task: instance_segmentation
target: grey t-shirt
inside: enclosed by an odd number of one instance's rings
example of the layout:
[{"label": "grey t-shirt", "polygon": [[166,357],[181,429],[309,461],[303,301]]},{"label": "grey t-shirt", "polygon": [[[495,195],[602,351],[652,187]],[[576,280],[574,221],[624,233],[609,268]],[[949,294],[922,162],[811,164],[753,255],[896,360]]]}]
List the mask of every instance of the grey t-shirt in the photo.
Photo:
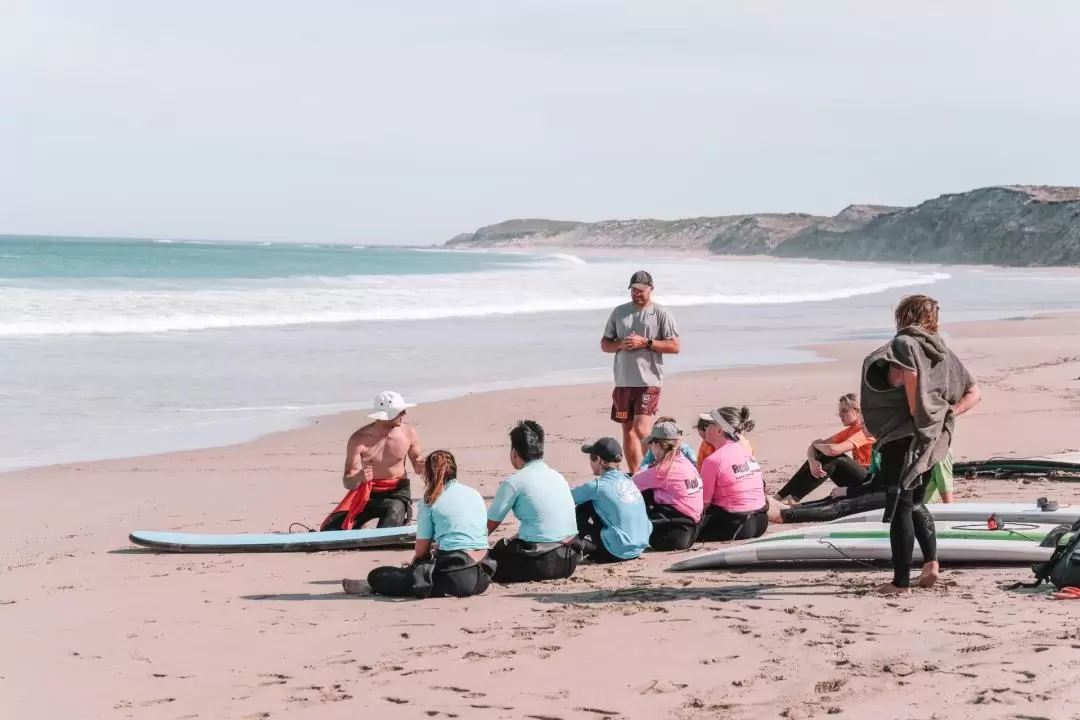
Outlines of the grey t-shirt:
[{"label": "grey t-shirt", "polygon": [[[632,333],[653,340],[670,340],[679,336],[673,316],[662,306],[652,303],[639,310],[630,301],[615,308],[608,319],[603,337],[609,340],[623,340]],[[643,349],[631,351],[620,350],[614,356],[614,382],[616,387],[658,387],[662,385],[663,373],[663,355],[651,349]]]}]

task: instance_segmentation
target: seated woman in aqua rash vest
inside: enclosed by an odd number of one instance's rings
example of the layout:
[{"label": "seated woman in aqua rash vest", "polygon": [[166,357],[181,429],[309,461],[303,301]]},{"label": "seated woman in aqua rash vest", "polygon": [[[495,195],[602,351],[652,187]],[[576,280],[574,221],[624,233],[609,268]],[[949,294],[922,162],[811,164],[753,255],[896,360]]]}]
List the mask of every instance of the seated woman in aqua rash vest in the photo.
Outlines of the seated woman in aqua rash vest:
[{"label": "seated woman in aqua rash vest", "polygon": [[[425,488],[419,507],[414,556],[407,567],[377,567],[368,574],[367,583],[374,594],[398,597],[464,597],[483,593],[489,584],[495,568],[487,559],[487,511],[482,497],[475,489],[458,482],[456,460],[452,454],[444,450],[432,452],[425,460],[424,472]],[[345,592],[356,592],[357,580],[345,580],[344,585]]]},{"label": "seated woman in aqua rash vest", "polygon": [[703,508],[702,486],[700,476],[694,464],[678,448],[680,431],[674,422],[655,423],[646,441],[650,449],[659,460],[654,465],[635,474],[632,479],[637,488],[641,490],[652,527],[649,543],[652,548],[660,551],[685,550],[694,543]]},{"label": "seated woman in aqua rash vest", "polygon": [[707,420],[706,440],[718,449],[704,461],[701,473],[705,503],[705,511],[698,537],[700,541],[725,541],[753,538],[764,534],[768,527],[767,505],[763,473],[756,459],[740,441],[730,408],[719,408],[701,416],[701,420]]}]

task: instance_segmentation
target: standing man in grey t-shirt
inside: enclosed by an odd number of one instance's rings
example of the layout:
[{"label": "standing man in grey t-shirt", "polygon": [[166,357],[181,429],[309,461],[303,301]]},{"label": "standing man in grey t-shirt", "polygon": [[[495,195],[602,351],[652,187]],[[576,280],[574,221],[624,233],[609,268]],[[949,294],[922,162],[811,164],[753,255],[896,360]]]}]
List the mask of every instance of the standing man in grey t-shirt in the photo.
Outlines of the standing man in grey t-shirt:
[{"label": "standing man in grey t-shirt", "polygon": [[648,272],[641,270],[632,275],[629,286],[631,302],[616,307],[608,318],[601,342],[601,349],[607,353],[614,353],[614,390],[612,396],[611,420],[622,424],[623,442],[628,468],[632,474],[637,471],[643,459],[643,440],[649,433],[658,410],[663,376],[663,354],[677,354],[680,350],[680,342],[674,318],[665,308],[652,303],[653,279]]}]

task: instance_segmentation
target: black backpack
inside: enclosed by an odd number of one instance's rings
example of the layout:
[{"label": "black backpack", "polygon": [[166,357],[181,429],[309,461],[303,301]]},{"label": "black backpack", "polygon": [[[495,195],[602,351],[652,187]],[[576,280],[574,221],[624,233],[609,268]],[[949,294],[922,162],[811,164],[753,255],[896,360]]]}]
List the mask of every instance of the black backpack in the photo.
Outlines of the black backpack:
[{"label": "black backpack", "polygon": [[1049,582],[1059,589],[1071,586],[1080,587],[1080,520],[1070,527],[1063,525],[1051,531],[1040,545],[1054,548],[1054,552],[1047,561],[1033,565],[1032,569],[1036,576],[1036,582],[1021,585],[1025,587],[1037,587],[1045,582]]}]

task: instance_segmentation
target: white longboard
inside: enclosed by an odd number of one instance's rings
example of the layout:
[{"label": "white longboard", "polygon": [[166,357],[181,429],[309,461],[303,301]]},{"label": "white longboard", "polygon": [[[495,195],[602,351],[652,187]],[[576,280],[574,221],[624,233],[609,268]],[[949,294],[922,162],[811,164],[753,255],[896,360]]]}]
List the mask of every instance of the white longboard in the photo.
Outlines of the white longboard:
[{"label": "white longboard", "polygon": [[[984,522],[992,515],[996,514],[999,520],[1006,522],[1052,524],[1071,524],[1080,519],[1080,504],[1060,504],[1058,510],[1044,511],[1034,503],[982,502],[978,503],[931,503],[926,506],[935,520],[950,521]],[[868,523],[880,523],[885,511],[879,509],[858,513],[833,520],[825,524]]]},{"label": "white longboard", "polygon": [[[888,527],[881,524],[822,524],[801,529],[766,535],[745,543],[694,556],[673,564],[668,570],[691,571],[755,565],[776,562],[813,562],[850,560],[883,561],[892,558]],[[1004,564],[1041,562],[1048,558],[1054,549],[1038,545],[1055,524],[1028,524],[1002,530],[988,530],[984,524],[940,521],[935,523],[939,559],[945,561]],[[921,562],[921,555],[916,547],[914,562]]]},{"label": "white longboard", "polygon": [[135,544],[165,552],[190,553],[253,552],[308,552],[370,548],[409,544],[415,541],[416,525],[400,527],[336,531],[254,534],[210,534],[144,531],[138,530],[131,533],[128,538]]}]

